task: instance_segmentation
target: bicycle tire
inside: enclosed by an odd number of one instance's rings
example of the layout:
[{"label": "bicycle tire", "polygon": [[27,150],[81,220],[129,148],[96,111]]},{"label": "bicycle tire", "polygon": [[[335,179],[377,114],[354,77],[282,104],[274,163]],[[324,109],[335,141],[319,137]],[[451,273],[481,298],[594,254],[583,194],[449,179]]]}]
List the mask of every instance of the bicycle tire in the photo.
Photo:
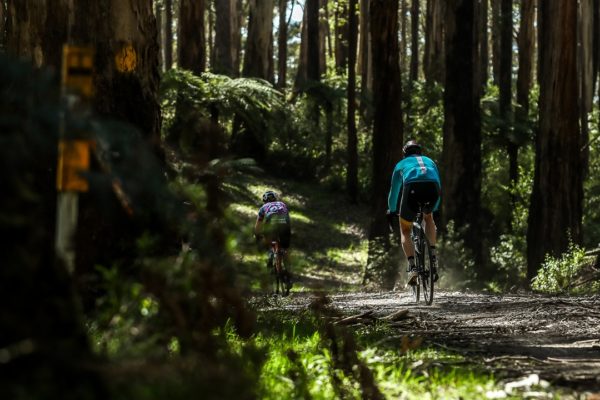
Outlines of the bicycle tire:
[{"label": "bicycle tire", "polygon": [[434,284],[433,265],[431,257],[431,249],[428,238],[424,235],[422,243],[423,245],[423,252],[421,256],[422,260],[422,267],[420,270],[420,282],[423,287],[423,296],[426,304],[431,305],[433,301],[434,295]]},{"label": "bicycle tire", "polygon": [[[412,238],[417,235],[411,234],[411,240],[413,240],[413,244],[415,251],[415,266],[419,272],[421,267],[420,262],[421,246],[422,240],[416,243]],[[414,300],[417,304],[420,300],[420,290],[421,286],[420,277],[420,273],[417,277],[417,281],[416,285],[411,285],[411,292]],[[416,233],[420,236],[422,235],[422,230],[420,230]],[[412,229],[415,230],[414,226]]]}]

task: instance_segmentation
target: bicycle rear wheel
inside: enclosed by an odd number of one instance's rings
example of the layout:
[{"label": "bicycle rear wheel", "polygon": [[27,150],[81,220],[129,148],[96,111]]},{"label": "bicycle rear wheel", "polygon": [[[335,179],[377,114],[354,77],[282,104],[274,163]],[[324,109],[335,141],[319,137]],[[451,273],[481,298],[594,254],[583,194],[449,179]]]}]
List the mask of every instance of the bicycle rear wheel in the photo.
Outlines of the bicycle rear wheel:
[{"label": "bicycle rear wheel", "polygon": [[424,242],[423,251],[421,259],[422,261],[422,267],[420,275],[419,273],[420,283],[423,288],[423,296],[425,301],[427,305],[431,305],[433,300],[434,294],[434,285],[433,264],[431,254],[431,248],[428,239],[424,235]]}]

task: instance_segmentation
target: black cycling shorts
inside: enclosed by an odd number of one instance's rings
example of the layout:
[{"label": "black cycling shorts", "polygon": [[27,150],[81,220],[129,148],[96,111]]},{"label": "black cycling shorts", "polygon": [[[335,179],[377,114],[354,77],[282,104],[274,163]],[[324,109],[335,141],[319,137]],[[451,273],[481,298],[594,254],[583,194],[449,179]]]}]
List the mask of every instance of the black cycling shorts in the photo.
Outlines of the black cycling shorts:
[{"label": "black cycling shorts", "polygon": [[413,182],[404,185],[400,202],[400,217],[405,220],[413,222],[419,210],[419,204],[425,205],[423,212],[427,214],[433,212],[439,197],[439,188],[436,182]]},{"label": "black cycling shorts", "polygon": [[288,249],[290,245],[291,237],[291,228],[289,223],[274,223],[266,222],[264,226],[264,235],[266,240],[270,242],[276,240],[278,240],[281,248]]}]

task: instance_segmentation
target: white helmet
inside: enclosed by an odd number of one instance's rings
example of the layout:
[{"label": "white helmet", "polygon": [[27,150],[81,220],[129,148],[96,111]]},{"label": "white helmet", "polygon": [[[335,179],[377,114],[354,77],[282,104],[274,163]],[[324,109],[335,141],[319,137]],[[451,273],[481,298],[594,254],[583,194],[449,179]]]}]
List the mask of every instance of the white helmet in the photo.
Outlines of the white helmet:
[{"label": "white helmet", "polygon": [[262,199],[264,204],[265,203],[273,202],[277,201],[277,196],[275,192],[271,191],[267,191],[263,194]]}]

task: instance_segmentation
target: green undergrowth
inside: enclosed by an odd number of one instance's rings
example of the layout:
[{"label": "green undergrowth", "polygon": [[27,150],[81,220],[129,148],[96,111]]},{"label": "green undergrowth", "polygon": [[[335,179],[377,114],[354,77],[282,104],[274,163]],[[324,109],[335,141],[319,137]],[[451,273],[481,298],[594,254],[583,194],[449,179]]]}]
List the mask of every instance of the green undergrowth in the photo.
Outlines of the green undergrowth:
[{"label": "green undergrowth", "polygon": [[274,190],[289,207],[292,229],[292,235],[290,251],[290,268],[295,277],[294,292],[299,292],[317,289],[332,289],[338,291],[347,291],[357,287],[360,281],[362,265],[366,263],[368,245],[365,229],[369,211],[365,205],[354,205],[349,202],[344,194],[321,187],[317,183],[293,181],[274,178],[261,172],[251,173],[234,173],[227,177],[223,185],[229,205],[227,212],[228,219],[238,226],[236,235],[232,240],[234,244],[232,253],[237,265],[240,280],[254,291],[267,291],[270,279],[265,266],[266,260],[266,248],[261,248],[254,242],[253,229],[258,210],[262,204],[260,198],[266,190]]},{"label": "green undergrowth", "polygon": [[[240,350],[249,345],[258,347],[266,353],[266,359],[260,372],[259,399],[302,399],[373,398],[365,395],[365,383],[358,376],[359,364],[344,368],[344,360],[348,359],[347,352],[356,352],[360,364],[369,370],[378,391],[387,399],[476,399],[485,398],[487,393],[499,389],[494,376],[457,354],[421,345],[419,338],[395,337],[392,328],[384,324],[354,329],[327,326],[323,318],[308,312],[295,316],[280,311],[272,311],[259,314],[257,334],[249,341],[244,341],[231,331],[228,337],[231,346]],[[350,335],[353,340],[349,339],[344,335]]]}]

